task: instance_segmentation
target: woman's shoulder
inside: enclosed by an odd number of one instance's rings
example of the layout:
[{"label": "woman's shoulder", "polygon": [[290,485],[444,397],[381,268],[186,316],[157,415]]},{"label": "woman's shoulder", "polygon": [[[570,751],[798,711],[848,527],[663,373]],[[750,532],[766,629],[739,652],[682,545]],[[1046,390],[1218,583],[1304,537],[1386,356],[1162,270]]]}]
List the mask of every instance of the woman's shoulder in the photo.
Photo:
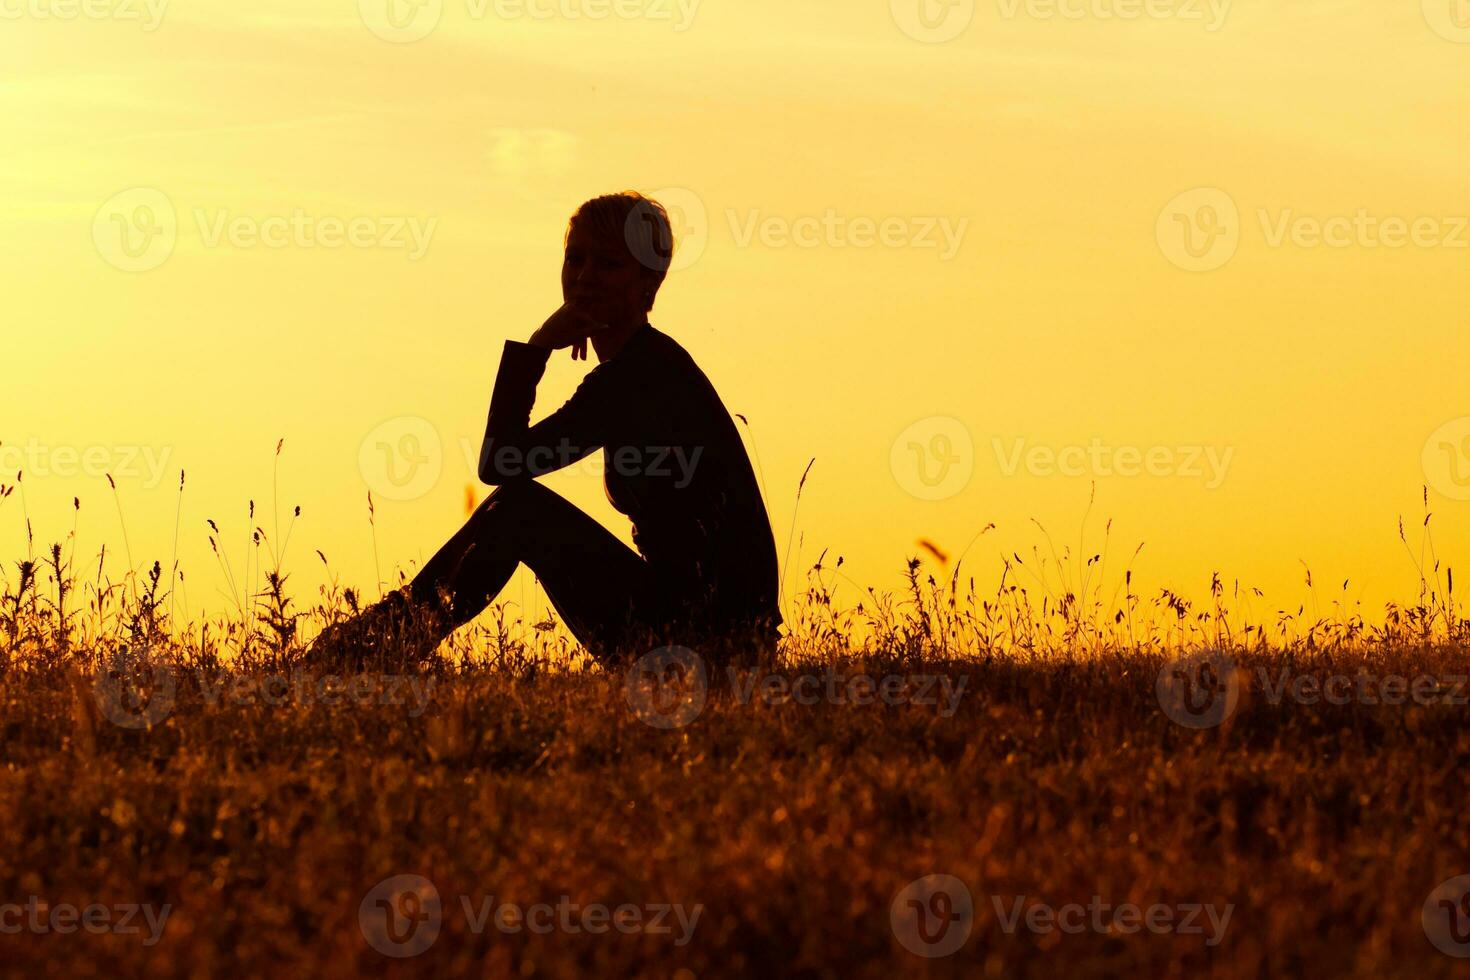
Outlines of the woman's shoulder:
[{"label": "woman's shoulder", "polygon": [[699,367],[694,357],[676,338],[665,332],[659,330],[650,324],[645,332],[648,336],[647,348],[656,356],[668,362],[684,365],[702,376],[703,372]]},{"label": "woman's shoulder", "polygon": [[674,337],[649,324],[633,335],[624,349],[613,362],[622,361],[631,372],[640,374],[649,373],[667,377],[672,374],[677,375],[704,376],[692,356]]}]

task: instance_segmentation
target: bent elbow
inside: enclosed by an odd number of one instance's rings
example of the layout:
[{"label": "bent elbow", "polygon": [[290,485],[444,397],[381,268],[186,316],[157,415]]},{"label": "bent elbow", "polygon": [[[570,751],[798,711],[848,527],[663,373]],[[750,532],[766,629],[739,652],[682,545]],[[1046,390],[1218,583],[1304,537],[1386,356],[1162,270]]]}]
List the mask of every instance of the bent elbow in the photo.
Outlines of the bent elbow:
[{"label": "bent elbow", "polygon": [[488,486],[500,486],[510,479],[511,475],[504,472],[495,465],[495,450],[496,446],[493,440],[487,439],[483,444],[478,467],[478,475],[481,482]]},{"label": "bent elbow", "polygon": [[491,486],[499,486],[530,475],[534,475],[533,471],[527,464],[527,453],[519,443],[487,438],[483,445],[479,465],[479,477],[482,483]]}]

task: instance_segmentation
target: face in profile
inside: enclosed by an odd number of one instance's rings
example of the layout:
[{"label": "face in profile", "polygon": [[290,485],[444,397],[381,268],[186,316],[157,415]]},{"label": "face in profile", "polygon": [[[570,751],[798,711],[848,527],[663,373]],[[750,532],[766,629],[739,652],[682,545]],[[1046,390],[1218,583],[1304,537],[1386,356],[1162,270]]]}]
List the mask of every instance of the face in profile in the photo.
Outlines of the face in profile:
[{"label": "face in profile", "polygon": [[648,308],[646,295],[653,287],[645,268],[622,242],[608,239],[574,226],[567,240],[562,276],[563,299],[600,321],[613,325],[644,322]]}]

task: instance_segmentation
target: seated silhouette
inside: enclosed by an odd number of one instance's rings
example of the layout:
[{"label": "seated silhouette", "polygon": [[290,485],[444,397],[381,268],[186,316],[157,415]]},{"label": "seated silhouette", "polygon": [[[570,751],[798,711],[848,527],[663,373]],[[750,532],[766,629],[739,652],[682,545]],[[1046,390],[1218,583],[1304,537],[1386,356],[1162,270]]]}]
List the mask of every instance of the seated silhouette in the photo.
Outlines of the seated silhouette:
[{"label": "seated silhouette", "polygon": [[[735,424],[708,378],[681,345],[647,320],[672,259],[673,239],[668,215],[660,203],[631,191],[589,199],[569,220],[561,279],[564,302],[526,342],[504,341],[478,466],[480,480],[497,488],[408,584],[347,622],[327,629],[312,647],[310,658],[426,657],[452,631],[473,619],[499,594],[521,562],[535,572],[555,610],[580,644],[603,662],[641,654],[659,645],[678,644],[728,657],[770,655],[781,623],[775,544],[760,490]],[[601,448],[607,498],[632,524],[633,549],[535,478],[583,459]],[[537,386],[552,351],[570,347],[572,359],[586,360],[589,341],[599,360],[566,403],[534,425],[529,423]]]}]

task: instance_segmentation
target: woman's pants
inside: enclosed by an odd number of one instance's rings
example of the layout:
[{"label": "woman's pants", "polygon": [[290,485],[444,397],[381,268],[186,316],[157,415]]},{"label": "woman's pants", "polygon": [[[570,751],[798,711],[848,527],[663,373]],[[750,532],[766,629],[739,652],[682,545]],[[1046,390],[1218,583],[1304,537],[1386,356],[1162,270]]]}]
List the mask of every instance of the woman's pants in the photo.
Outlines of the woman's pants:
[{"label": "woman's pants", "polygon": [[599,659],[646,653],[663,642],[693,642],[679,634],[647,561],[574,505],[530,478],[501,484],[420,571],[409,586],[411,599],[447,611],[447,632],[473,620],[505,588],[519,563],[525,563],[538,577],[553,607],[579,642]]}]

